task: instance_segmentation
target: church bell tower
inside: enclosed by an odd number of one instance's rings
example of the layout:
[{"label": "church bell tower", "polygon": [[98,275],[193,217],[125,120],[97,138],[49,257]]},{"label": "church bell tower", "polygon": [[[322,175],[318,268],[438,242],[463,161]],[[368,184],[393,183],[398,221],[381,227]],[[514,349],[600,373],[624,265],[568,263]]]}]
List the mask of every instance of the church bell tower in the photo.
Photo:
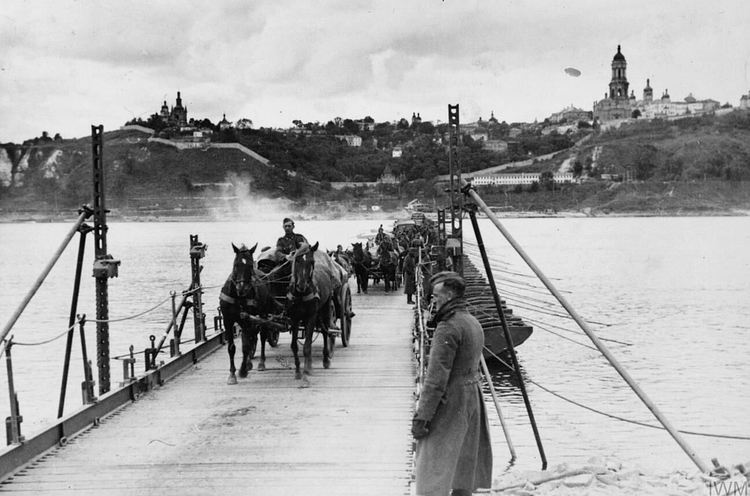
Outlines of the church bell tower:
[{"label": "church bell tower", "polygon": [[612,78],[609,84],[609,98],[613,99],[617,99],[621,98],[626,99],[628,98],[628,90],[629,84],[626,75],[626,70],[627,64],[624,56],[621,52],[621,48],[618,44],[617,51],[612,62]]}]

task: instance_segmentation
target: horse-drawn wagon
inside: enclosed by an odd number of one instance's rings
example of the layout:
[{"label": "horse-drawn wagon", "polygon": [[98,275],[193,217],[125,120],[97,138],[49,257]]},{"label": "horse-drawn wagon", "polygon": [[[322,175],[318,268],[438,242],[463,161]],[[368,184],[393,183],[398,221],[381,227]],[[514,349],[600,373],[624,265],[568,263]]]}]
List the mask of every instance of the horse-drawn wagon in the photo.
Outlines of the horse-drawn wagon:
[{"label": "horse-drawn wagon", "polygon": [[[234,247],[235,257],[232,273],[225,283],[220,296],[220,310],[224,323],[230,361],[229,384],[237,384],[234,356],[236,349],[234,342],[235,331],[239,331],[242,343],[242,359],[239,371],[240,377],[247,377],[260,340],[260,359],[258,371],[265,370],[265,343],[277,346],[281,332],[290,332],[292,337],[291,346],[295,360],[296,378],[301,379],[312,371],[312,344],[316,332],[323,336],[323,360],[325,369],[329,367],[337,336],[341,338],[342,347],[349,346],[353,313],[347,272],[322,251],[317,251],[318,243],[312,246],[304,245],[287,257],[263,251],[256,262],[252,259],[256,248]],[[302,341],[305,360],[304,371],[300,371],[300,361],[298,355],[298,339]],[[299,338],[300,323],[304,329],[303,337]],[[336,319],[341,329],[331,328]]]}]

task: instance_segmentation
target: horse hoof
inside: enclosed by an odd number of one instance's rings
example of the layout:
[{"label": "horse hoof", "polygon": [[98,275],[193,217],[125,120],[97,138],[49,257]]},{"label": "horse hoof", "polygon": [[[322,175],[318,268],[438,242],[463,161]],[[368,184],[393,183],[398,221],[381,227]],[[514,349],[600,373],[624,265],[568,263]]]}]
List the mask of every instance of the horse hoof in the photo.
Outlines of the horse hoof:
[{"label": "horse hoof", "polygon": [[297,371],[295,374],[295,379],[298,380],[302,379],[302,375],[301,372]]},{"label": "horse hoof", "polygon": [[266,368],[265,364],[261,363],[260,363],[258,367],[258,371],[265,371],[266,369]]},{"label": "horse hoof", "polygon": [[253,368],[253,363],[250,361],[248,361],[247,369],[250,370],[254,369]]},{"label": "horse hoof", "polygon": [[308,379],[305,377],[302,382],[299,388],[308,388],[310,387],[310,383]]},{"label": "horse hoof", "polygon": [[331,364],[331,360],[328,358],[324,358],[323,363],[325,369],[329,369]]},{"label": "horse hoof", "polygon": [[231,373],[227,381],[227,384],[230,385],[234,385],[238,384],[237,379],[234,373]]},{"label": "horse hoof", "polygon": [[[241,369],[238,373],[239,377],[242,378],[247,378],[248,374],[248,371],[246,370]],[[235,378],[235,380],[235,385],[237,382]]]}]

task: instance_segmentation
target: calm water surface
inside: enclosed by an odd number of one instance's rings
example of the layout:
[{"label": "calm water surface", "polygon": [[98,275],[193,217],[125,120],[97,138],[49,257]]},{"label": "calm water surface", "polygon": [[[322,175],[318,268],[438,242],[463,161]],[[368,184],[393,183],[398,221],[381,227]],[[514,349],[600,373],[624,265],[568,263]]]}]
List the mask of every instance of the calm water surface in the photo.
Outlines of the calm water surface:
[{"label": "calm water surface", "polygon": [[[602,339],[618,359],[678,430],[750,437],[745,413],[750,406],[750,233],[750,218],[663,218],[509,219],[503,224]],[[489,221],[480,221],[501,292],[515,312],[528,319],[536,328],[532,338],[517,351],[549,464],[583,462],[593,454],[640,462],[660,470],[691,469],[695,466],[667,433],[599,415],[550,394],[543,387],[587,407],[618,417],[657,425],[653,416],[579,329],[562,311]],[[189,234],[198,234],[208,248],[202,271],[208,325],[212,320],[218,289],[228,274],[232,258],[231,242],[271,246],[282,232],[280,222],[123,223],[109,221],[108,252],[122,261],[119,278],[109,281],[111,319],[138,314],[186,288],[190,281]],[[68,231],[70,224],[0,224],[5,255],[0,261],[0,322],[3,326]],[[63,338],[46,345],[13,347],[14,375],[24,418],[23,431],[29,436],[56,417],[65,342]],[[62,334],[67,325],[78,241],[76,237],[12,332],[17,342],[34,343]],[[518,455],[515,466],[537,470],[541,464],[520,392],[511,373],[492,366],[502,405]],[[139,351],[147,346],[149,333],[161,337],[171,316],[169,302],[140,318],[110,325],[111,357],[126,353],[131,344]],[[298,221],[297,230],[328,249],[347,244],[391,221]],[[708,464],[713,456],[728,464],[750,461],[750,441],[686,435],[686,439]],[[89,237],[78,313],[95,318],[91,268],[93,237]],[[68,413],[80,406],[81,348],[76,337],[66,402]],[[505,470],[510,458],[491,401],[496,470]],[[86,325],[88,353],[96,368],[95,325]],[[3,366],[0,416],[8,416],[7,375]],[[121,365],[113,359],[111,365],[113,387],[121,379]],[[471,234],[467,233],[467,251],[476,253]]]}]

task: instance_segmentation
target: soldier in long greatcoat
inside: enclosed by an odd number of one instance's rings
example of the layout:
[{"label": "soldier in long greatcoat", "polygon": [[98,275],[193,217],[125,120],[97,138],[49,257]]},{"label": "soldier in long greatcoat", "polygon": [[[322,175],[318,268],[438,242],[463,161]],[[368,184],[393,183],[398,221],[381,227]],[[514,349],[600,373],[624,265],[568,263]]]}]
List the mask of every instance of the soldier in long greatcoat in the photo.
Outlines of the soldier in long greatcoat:
[{"label": "soldier in long greatcoat", "polygon": [[484,343],[484,334],[480,323],[468,311],[464,296],[465,282],[456,272],[441,272],[432,277],[433,294],[438,310],[434,319],[437,323],[432,342],[426,376],[411,430],[418,440],[416,454],[416,494],[423,496],[471,495],[477,488],[491,488],[492,468],[492,455],[488,422],[481,390],[480,361]]}]

